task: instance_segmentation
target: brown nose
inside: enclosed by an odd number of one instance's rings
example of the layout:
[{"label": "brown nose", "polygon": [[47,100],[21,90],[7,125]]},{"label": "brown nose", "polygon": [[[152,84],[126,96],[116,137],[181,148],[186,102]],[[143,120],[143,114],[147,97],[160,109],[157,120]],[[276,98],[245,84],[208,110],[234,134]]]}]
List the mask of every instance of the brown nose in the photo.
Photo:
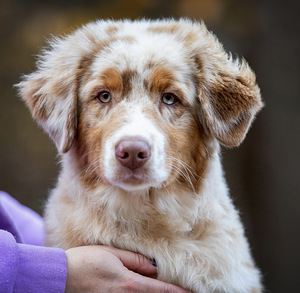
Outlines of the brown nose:
[{"label": "brown nose", "polygon": [[149,144],[145,141],[143,140],[134,140],[136,139],[131,140],[127,139],[129,140],[123,140],[118,143],[115,148],[115,155],[117,160],[125,167],[133,170],[137,168],[141,167],[147,162],[151,155],[151,148]]}]

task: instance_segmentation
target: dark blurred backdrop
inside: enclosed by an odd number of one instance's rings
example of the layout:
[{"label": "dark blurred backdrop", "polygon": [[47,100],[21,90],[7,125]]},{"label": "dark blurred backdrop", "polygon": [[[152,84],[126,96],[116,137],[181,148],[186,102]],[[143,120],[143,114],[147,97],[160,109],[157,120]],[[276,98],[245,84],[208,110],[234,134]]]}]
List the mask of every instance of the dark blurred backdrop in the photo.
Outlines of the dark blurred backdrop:
[{"label": "dark blurred backdrop", "polygon": [[240,210],[257,264],[262,270],[267,293],[299,292],[300,238],[300,184],[299,159],[300,145],[299,56],[300,52],[299,37],[299,1],[255,0],[115,0],[105,1],[27,0],[0,0],[0,83],[1,87],[0,100],[0,189],[7,191],[22,203],[41,213],[45,199],[50,188],[55,184],[58,168],[55,148],[43,131],[36,126],[27,110],[16,94],[13,85],[19,81],[22,74],[31,72],[34,68],[35,57],[51,35],[67,34],[80,25],[99,18],[154,18],[187,16],[196,19],[204,19],[209,29],[214,31],[226,48],[240,56],[244,56],[256,73],[266,106],[259,115],[241,148],[223,151],[224,165],[232,197]]}]

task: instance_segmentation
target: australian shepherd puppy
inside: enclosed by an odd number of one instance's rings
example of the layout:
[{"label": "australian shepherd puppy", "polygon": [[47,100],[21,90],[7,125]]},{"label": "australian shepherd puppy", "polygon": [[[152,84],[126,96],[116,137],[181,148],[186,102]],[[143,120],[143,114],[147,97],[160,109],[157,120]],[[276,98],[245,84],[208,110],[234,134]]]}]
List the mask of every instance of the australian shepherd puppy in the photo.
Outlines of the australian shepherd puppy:
[{"label": "australian shepherd puppy", "polygon": [[220,158],[220,145],[231,147],[237,146],[242,142],[255,115],[262,107],[260,92],[255,80],[255,75],[244,60],[234,60],[223,48],[214,35],[207,30],[204,24],[182,19],[151,21],[98,21],[85,26],[66,37],[54,39],[39,59],[37,71],[25,77],[18,86],[21,95],[37,121],[53,139],[61,156],[62,167],[57,184],[51,194],[46,207],[45,218],[47,234],[47,244],[65,249],[82,245],[103,244],[140,253],[156,260],[158,267],[158,279],[172,283],[195,292],[210,292],[247,293],[261,292],[260,275],[253,261],[239,216],[231,201],[223,174]]}]

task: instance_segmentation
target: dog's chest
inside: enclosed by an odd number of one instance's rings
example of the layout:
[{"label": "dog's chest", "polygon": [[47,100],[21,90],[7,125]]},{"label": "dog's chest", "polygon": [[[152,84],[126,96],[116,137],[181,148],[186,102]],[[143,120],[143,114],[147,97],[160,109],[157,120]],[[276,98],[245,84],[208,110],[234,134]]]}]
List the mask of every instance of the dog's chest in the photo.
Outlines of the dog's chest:
[{"label": "dog's chest", "polygon": [[[62,228],[64,237],[67,242],[67,246],[71,247],[79,245],[87,245],[100,244],[109,245],[125,249],[137,250],[137,246],[145,247],[159,243],[164,239],[168,241],[190,238],[194,227],[191,219],[160,212],[152,205],[143,206],[143,205],[127,210],[123,209],[113,210],[107,206],[101,206],[97,208],[93,207],[88,207],[78,210],[78,205],[74,205],[66,221],[61,221],[64,223]],[[72,235],[72,237],[66,237],[66,235]]]}]

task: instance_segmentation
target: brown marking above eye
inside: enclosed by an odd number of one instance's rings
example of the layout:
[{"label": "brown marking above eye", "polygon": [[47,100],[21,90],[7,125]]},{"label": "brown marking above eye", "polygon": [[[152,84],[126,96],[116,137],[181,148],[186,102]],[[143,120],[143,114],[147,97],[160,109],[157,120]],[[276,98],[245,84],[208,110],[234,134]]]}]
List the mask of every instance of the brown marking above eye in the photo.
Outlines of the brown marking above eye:
[{"label": "brown marking above eye", "polygon": [[107,93],[108,92],[119,97],[126,97],[131,92],[132,88],[132,84],[134,80],[138,74],[135,70],[127,69],[123,71],[119,71],[118,69],[113,67],[108,67],[110,68],[107,68],[101,73],[100,78],[100,82],[101,86],[99,86],[100,88],[107,89]]},{"label": "brown marking above eye", "polygon": [[158,68],[160,69],[156,69],[152,75],[150,77],[148,85],[150,91],[153,92],[160,92],[160,93],[164,91],[168,88],[169,88],[175,83],[176,79],[172,71],[166,68]]},{"label": "brown marking above eye", "polygon": [[116,68],[111,67],[106,69],[102,72],[100,77],[102,82],[102,86],[108,89],[113,92],[120,92],[122,89],[122,79],[119,72]]}]

